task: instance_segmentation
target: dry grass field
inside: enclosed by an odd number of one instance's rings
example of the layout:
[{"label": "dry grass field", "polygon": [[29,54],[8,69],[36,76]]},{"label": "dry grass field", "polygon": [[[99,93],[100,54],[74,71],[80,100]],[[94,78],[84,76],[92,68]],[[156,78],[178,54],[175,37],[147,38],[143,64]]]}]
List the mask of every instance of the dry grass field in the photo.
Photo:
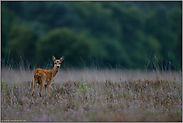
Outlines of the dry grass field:
[{"label": "dry grass field", "polygon": [[3,68],[1,71],[1,121],[182,121],[182,72],[164,71],[163,72],[157,71],[136,71],[112,69],[104,70],[90,69],[76,70],[65,70],[61,69],[54,79],[53,83],[51,84],[50,91],[51,98],[40,98],[38,92],[40,86],[36,86],[33,98],[31,100],[31,95],[33,75],[34,70],[16,70],[8,68]]}]

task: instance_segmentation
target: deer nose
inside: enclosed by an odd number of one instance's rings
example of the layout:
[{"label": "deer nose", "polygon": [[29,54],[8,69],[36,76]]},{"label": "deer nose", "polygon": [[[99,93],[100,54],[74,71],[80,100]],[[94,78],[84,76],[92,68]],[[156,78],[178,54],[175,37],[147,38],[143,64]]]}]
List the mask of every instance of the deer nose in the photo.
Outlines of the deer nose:
[{"label": "deer nose", "polygon": [[59,68],[59,66],[56,67]]}]

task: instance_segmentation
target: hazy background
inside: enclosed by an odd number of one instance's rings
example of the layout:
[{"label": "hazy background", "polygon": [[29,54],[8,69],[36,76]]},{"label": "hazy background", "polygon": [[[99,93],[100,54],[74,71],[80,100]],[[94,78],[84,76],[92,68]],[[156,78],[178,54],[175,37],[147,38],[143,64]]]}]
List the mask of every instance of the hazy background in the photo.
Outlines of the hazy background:
[{"label": "hazy background", "polygon": [[29,68],[38,67],[52,67],[51,55],[55,55],[57,59],[64,55],[65,59],[63,63],[64,68],[72,67],[76,68],[91,67],[110,68],[112,67],[126,69],[153,69],[160,65],[160,68],[177,70],[182,68],[182,54],[181,50],[182,46],[182,1],[170,2],[106,2],[48,2],[27,2],[23,1],[19,2],[1,2],[1,66],[10,65],[15,68],[21,66],[25,66]]}]

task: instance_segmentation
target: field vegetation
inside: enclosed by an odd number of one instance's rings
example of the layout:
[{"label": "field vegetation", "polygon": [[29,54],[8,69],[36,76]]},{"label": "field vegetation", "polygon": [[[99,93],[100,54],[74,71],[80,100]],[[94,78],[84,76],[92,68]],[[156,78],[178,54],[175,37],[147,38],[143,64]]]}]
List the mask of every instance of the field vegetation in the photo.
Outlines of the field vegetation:
[{"label": "field vegetation", "polygon": [[40,86],[36,86],[33,98],[31,100],[31,95],[33,75],[34,70],[17,70],[9,68],[2,68],[1,73],[1,121],[182,121],[182,72],[175,71],[149,71],[110,69],[103,70],[95,69],[72,70],[70,69],[65,70],[62,68],[56,76],[50,88],[50,92],[51,98],[40,98],[38,92]]}]

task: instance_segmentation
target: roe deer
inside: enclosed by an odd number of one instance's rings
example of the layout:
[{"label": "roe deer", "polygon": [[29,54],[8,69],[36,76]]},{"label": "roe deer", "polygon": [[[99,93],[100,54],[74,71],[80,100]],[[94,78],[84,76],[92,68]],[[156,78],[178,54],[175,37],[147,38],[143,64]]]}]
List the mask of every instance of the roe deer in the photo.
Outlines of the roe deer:
[{"label": "roe deer", "polygon": [[57,73],[61,65],[61,63],[64,59],[64,57],[63,55],[60,59],[56,59],[52,54],[52,60],[54,61],[54,65],[53,69],[49,70],[45,70],[40,68],[38,68],[34,71],[33,78],[34,76],[33,84],[32,97],[34,93],[34,89],[37,82],[40,86],[40,90],[39,92],[41,98],[41,94],[43,86],[45,86],[44,93],[44,97],[46,97],[46,88],[47,90],[48,97],[50,97],[49,87],[51,83],[53,80],[53,78]]}]

